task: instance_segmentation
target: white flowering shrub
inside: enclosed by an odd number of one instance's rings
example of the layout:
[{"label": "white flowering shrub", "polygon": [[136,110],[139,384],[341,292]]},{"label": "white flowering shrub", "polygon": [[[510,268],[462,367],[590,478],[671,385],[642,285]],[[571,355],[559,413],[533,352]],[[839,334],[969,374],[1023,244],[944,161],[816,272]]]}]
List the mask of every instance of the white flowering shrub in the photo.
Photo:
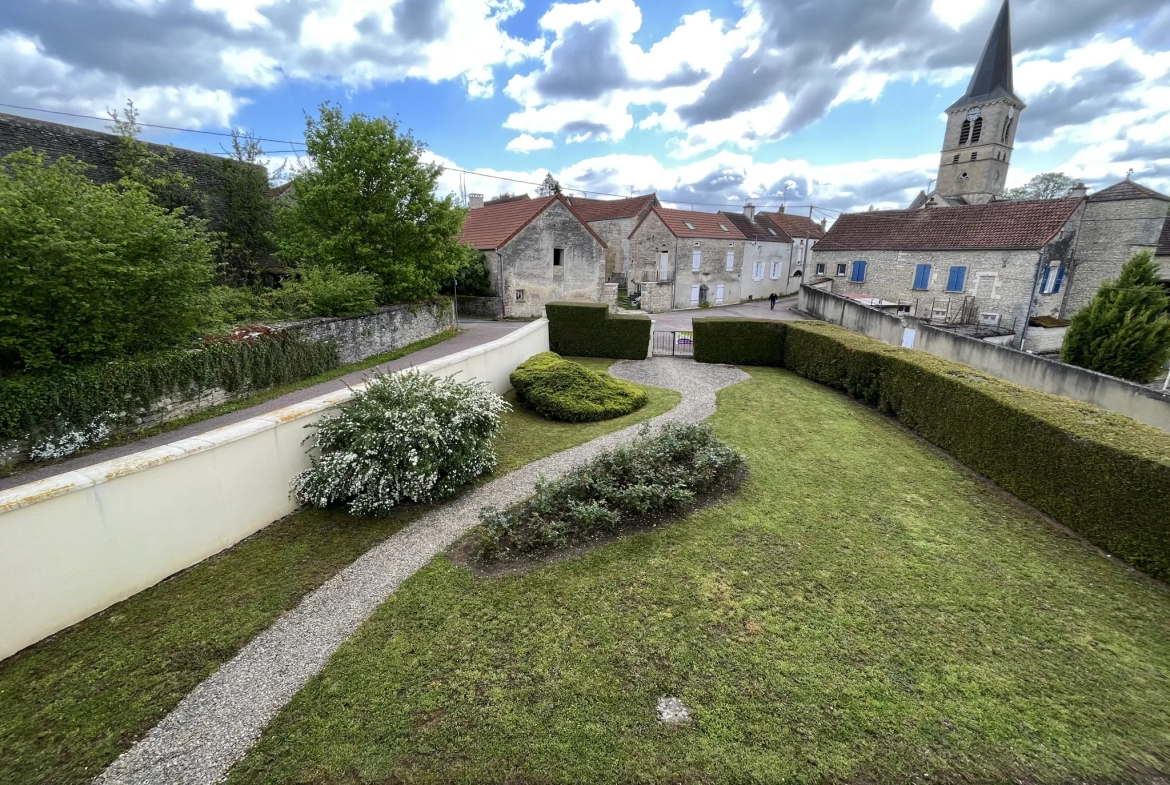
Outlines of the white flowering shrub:
[{"label": "white flowering shrub", "polygon": [[496,459],[492,441],[501,429],[501,416],[510,406],[484,382],[463,382],[413,372],[377,376],[333,417],[317,422],[314,438],[319,454],[312,459],[312,466],[293,479],[291,488],[297,501],[319,507],[343,502],[354,515],[383,515],[402,502],[424,503],[447,497],[482,473],[494,470]]},{"label": "white flowering shrub", "polygon": [[86,425],[66,427],[59,433],[44,437],[34,443],[28,452],[31,461],[45,461],[67,457],[85,448],[102,442],[110,436],[113,431],[117,416],[107,412],[96,417]]}]

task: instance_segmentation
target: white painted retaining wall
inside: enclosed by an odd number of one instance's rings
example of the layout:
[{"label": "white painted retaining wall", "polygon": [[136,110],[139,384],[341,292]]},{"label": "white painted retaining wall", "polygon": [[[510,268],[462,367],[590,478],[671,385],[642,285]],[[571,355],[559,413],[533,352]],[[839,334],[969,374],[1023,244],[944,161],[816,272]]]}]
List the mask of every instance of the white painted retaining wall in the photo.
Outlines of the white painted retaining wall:
[{"label": "white painted retaining wall", "polygon": [[[288,491],[291,478],[310,464],[304,447],[305,427],[351,396],[347,389],[171,444],[0,492],[0,659],[22,649],[223,550],[296,509]],[[489,381],[498,394],[510,389],[509,374],[526,358],[549,349],[547,320],[541,319],[490,343],[416,366],[419,372]]]}]

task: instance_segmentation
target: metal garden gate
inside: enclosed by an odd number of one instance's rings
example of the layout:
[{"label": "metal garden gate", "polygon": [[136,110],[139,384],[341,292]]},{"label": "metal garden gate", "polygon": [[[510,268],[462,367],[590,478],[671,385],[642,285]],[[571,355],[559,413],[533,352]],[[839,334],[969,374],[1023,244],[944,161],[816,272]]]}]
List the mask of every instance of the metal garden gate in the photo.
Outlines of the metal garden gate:
[{"label": "metal garden gate", "polygon": [[689,331],[655,331],[653,337],[653,356],[693,357],[693,333]]}]

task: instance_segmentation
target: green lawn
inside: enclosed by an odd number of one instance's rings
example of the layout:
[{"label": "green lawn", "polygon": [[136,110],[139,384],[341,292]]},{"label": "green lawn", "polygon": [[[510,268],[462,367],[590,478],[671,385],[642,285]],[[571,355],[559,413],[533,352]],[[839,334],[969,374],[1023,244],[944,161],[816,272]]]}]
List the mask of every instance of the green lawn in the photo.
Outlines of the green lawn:
[{"label": "green lawn", "polygon": [[[749,455],[751,474],[738,495],[665,529],[634,536],[524,575],[479,579],[441,557],[408,581],[282,712],[230,778],[232,783],[419,783],[1014,782],[1133,781],[1170,768],[1170,597],[1163,586],[1108,560],[947,460],[872,410],[782,370],[753,369],[753,380],[722,391],[714,422],[719,434]],[[661,695],[680,696],[695,719],[682,729],[658,726],[654,706]]]},{"label": "green lawn", "polygon": [[[238,545],[61,633],[55,637],[0,663],[0,784],[9,785],[86,783],[168,712],[179,700],[286,610],[364,552],[426,511],[415,507],[382,519],[354,518],[339,510],[308,510],[278,522]],[[497,448],[501,469],[509,470],[671,408],[678,399],[677,393],[649,388],[652,400],[642,411],[617,420],[585,425],[556,424],[520,410],[507,414]],[[586,361],[591,367],[604,369],[613,361]]]}]

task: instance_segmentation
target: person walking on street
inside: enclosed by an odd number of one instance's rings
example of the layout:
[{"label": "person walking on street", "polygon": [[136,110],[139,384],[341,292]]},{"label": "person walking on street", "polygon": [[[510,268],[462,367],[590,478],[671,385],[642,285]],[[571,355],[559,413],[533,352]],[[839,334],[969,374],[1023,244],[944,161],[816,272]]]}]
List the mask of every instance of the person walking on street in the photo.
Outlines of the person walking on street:
[{"label": "person walking on street", "polygon": [[769,298],[770,306],[770,310],[774,310],[776,303],[778,298],[776,293],[773,292]]}]

